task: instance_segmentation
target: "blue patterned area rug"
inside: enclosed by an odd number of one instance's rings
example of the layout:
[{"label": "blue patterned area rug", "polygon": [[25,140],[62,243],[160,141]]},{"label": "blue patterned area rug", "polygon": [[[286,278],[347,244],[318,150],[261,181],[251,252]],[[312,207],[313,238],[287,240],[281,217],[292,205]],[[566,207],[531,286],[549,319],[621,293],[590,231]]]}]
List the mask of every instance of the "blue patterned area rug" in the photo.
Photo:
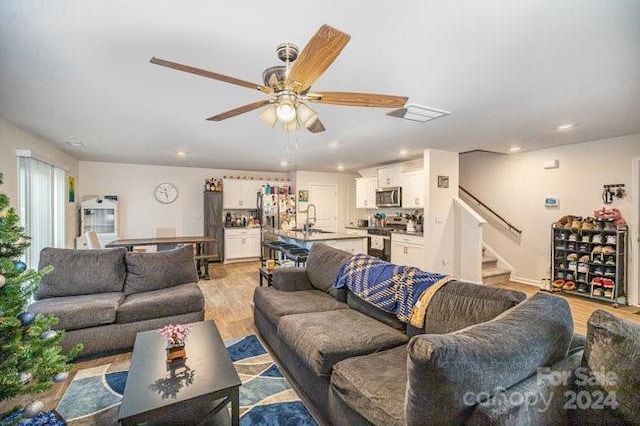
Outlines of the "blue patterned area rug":
[{"label": "blue patterned area rug", "polygon": [[[240,388],[240,425],[286,425],[315,426],[317,423],[255,335],[250,335],[242,338],[225,341],[230,357],[243,384]],[[128,363],[117,365],[109,364],[79,371],[67,389],[56,409],[70,426],[99,425],[116,425],[119,407],[127,377]]]}]

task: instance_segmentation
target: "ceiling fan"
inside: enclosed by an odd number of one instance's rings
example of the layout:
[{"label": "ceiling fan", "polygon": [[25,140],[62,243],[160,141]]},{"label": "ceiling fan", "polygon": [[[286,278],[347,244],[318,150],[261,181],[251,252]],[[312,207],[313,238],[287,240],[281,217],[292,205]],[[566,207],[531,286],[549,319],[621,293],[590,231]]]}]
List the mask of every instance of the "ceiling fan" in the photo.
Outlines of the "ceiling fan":
[{"label": "ceiling fan", "polygon": [[206,119],[213,121],[221,121],[268,105],[259,115],[260,119],[272,127],[279,121],[286,131],[296,131],[301,125],[313,133],[323,132],[325,128],[314,111],[305,102],[352,106],[398,108],[404,106],[408,98],[399,96],[363,93],[328,91],[310,91],[312,84],[323,74],[339,55],[350,39],[349,35],[327,25],[322,25],[300,53],[296,44],[284,43],[278,46],[276,50],[277,56],[286,64],[267,68],[263,73],[264,86],[210,71],[189,66],[154,57],[150,59],[151,63],[221,81],[257,90],[270,96],[265,99],[224,112]]}]

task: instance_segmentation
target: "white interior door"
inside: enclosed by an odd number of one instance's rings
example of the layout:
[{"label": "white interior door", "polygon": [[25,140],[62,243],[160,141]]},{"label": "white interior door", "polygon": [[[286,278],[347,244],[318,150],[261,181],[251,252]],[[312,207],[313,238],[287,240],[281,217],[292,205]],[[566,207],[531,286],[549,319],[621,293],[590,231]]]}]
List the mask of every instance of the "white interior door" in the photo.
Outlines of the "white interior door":
[{"label": "white interior door", "polygon": [[337,226],[338,220],[337,216],[338,206],[338,196],[337,185],[323,184],[310,184],[309,189],[309,205],[312,204],[316,206],[316,221],[314,227],[327,231],[333,232],[337,232]]}]

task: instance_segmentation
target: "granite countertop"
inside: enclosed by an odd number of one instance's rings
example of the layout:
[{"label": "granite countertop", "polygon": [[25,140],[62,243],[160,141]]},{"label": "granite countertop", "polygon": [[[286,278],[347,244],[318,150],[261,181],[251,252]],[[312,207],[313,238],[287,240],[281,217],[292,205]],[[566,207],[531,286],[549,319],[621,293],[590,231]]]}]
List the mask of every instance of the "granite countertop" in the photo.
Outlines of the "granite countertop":
[{"label": "granite countertop", "polygon": [[353,239],[358,239],[367,238],[364,236],[351,234],[341,233],[319,232],[314,232],[310,234],[306,234],[299,231],[270,230],[269,233],[280,237],[293,239],[299,241],[305,242],[309,241],[313,242],[322,241],[338,240]]},{"label": "granite countertop", "polygon": [[422,236],[424,235],[423,232],[414,232],[399,230],[394,230],[393,233],[400,234],[413,235],[418,236]]},{"label": "granite countertop", "polygon": [[370,228],[366,227],[362,227],[354,225],[348,225],[344,227],[348,229],[364,230],[368,230]]}]

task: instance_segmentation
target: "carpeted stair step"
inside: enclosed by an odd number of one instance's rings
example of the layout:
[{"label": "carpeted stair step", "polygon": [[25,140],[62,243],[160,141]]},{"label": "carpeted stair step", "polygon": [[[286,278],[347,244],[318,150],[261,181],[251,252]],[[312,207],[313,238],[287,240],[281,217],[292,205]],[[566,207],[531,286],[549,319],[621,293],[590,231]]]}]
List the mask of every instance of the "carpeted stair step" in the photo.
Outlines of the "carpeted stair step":
[{"label": "carpeted stair step", "polygon": [[495,266],[491,267],[483,268],[482,272],[483,276],[483,282],[485,285],[489,285],[501,282],[509,282],[510,278],[511,271],[509,270]]},{"label": "carpeted stair step", "polygon": [[498,267],[497,266],[497,262],[498,262],[497,258],[493,257],[494,256],[483,255],[482,260],[482,269]]}]

